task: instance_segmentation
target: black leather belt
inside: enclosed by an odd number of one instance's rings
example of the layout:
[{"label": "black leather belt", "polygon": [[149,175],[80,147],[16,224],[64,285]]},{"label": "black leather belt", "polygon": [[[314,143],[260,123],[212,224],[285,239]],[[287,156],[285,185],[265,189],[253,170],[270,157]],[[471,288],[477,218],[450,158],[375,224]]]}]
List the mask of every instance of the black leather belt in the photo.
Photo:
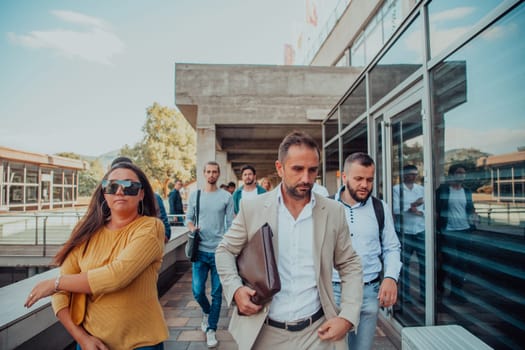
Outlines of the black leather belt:
[{"label": "black leather belt", "polygon": [[308,327],[321,318],[324,314],[323,310],[321,307],[316,313],[305,319],[299,321],[287,322],[281,322],[273,320],[269,318],[266,319],[265,323],[273,327],[283,329],[294,332],[300,331]]},{"label": "black leather belt", "polygon": [[365,282],[364,284],[365,286],[373,284],[380,281],[380,277],[376,277],[376,278],[368,282]]}]

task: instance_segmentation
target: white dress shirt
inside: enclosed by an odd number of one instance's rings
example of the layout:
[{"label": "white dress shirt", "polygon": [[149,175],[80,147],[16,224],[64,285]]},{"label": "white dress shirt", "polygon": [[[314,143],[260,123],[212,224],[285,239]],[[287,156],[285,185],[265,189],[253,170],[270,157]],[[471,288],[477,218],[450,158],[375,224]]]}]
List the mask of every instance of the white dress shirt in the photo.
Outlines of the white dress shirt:
[{"label": "white dress shirt", "polygon": [[[417,215],[409,211],[411,204],[420,198],[424,198],[424,187],[418,184],[414,183],[411,190],[404,184],[393,186],[393,210],[395,215],[402,215],[402,223],[403,227],[398,227],[398,231],[408,234],[416,234],[425,231],[425,220],[424,215]],[[416,210],[424,213],[424,204],[419,205]],[[401,197],[403,202],[401,206]]]},{"label": "white dress shirt", "polygon": [[[369,282],[377,278],[382,269],[381,255],[383,259],[384,269],[384,277],[391,277],[397,281],[399,276],[402,264],[400,258],[400,243],[395,230],[391,212],[384,202],[382,202],[384,211],[385,223],[382,236],[382,248],[379,239],[379,228],[371,197],[364,203],[360,203],[350,206],[346,203],[342,202],[345,208],[346,217],[349,228],[353,248],[361,258],[363,270],[363,282]],[[334,269],[333,282],[340,282],[339,274]],[[342,187],[336,194],[335,199],[340,201],[340,194],[346,188]]]},{"label": "white dress shirt", "polygon": [[312,210],[315,205],[315,199],[312,194],[310,202],[303,209],[295,220],[284,204],[281,192],[278,189],[278,267],[281,283],[281,290],[273,297],[269,312],[269,318],[282,322],[299,320],[310,316],[320,309],[321,305],[316,280],[313,253],[313,223]]}]

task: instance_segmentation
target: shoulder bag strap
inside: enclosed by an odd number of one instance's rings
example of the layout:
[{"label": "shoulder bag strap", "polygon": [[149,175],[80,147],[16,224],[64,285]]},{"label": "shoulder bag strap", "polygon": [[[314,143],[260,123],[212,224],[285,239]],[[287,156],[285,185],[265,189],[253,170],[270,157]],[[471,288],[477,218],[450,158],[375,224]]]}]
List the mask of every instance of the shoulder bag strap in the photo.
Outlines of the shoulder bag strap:
[{"label": "shoulder bag strap", "polygon": [[199,222],[199,218],[200,204],[200,198],[201,190],[198,190],[197,193],[196,204],[195,221],[195,226],[197,227]]}]

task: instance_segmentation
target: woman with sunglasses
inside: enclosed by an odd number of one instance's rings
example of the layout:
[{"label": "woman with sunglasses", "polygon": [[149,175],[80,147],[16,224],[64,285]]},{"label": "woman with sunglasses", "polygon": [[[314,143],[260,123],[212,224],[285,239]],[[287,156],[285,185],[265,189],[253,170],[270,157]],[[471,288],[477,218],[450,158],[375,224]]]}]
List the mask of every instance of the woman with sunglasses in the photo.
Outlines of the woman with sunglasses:
[{"label": "woman with sunglasses", "polygon": [[164,250],[164,231],[162,222],[157,219],[157,208],[152,188],[142,170],[130,163],[118,163],[112,167],[95,190],[86,214],[73,230],[72,235],[55,257],[55,262],[61,266],[60,275],[55,279],[41,281],[32,290],[24,306],[29,307],[42,298],[53,294],[52,305],[58,318],[77,343],[77,349],[127,349],[156,350],[163,349],[163,341],[168,338],[168,332],[157,293],[157,279]]}]

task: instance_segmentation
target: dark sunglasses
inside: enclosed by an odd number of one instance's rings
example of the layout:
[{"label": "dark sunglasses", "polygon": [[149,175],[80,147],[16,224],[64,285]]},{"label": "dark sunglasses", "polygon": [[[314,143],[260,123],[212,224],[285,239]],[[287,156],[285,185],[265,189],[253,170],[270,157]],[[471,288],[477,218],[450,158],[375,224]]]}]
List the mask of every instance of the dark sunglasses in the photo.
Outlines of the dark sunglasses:
[{"label": "dark sunglasses", "polygon": [[138,195],[139,191],[142,187],[142,183],[128,180],[102,180],[102,190],[104,194],[115,195],[120,187],[124,195],[134,196]]}]

